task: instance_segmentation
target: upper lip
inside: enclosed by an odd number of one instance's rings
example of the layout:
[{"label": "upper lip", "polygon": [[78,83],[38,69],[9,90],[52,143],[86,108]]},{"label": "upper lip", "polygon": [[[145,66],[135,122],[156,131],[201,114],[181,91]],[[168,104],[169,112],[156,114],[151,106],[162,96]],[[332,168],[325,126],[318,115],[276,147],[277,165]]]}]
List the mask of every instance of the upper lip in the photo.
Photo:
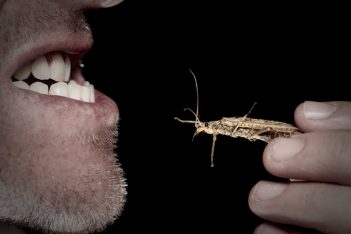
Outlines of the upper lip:
[{"label": "upper lip", "polygon": [[28,42],[20,47],[25,49],[19,51],[16,55],[15,62],[9,71],[11,77],[19,68],[32,61],[36,58],[51,52],[62,52],[66,53],[70,56],[72,64],[76,64],[89,50],[92,46],[93,40],[91,33],[85,32],[69,33],[57,32],[53,32],[40,36],[40,40],[35,40],[35,43]]}]

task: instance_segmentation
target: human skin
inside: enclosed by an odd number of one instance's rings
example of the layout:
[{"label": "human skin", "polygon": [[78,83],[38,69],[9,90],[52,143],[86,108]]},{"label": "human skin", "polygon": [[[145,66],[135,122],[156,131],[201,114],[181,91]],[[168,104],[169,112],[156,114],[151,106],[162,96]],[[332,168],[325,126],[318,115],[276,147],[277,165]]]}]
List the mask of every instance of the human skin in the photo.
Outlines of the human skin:
[{"label": "human skin", "polygon": [[[351,191],[351,102],[311,102],[307,101],[298,106],[295,112],[295,122],[305,132],[289,139],[278,139],[274,140],[266,146],[263,156],[264,167],[272,174],[279,177],[292,179],[290,183],[281,183],[266,181],[260,181],[252,190],[249,196],[249,205],[254,213],[270,222],[280,224],[288,224],[317,230],[324,233],[351,233],[351,207],[350,203]],[[264,223],[255,230],[255,234],[271,233],[292,233],[288,230],[269,223]]]},{"label": "human skin", "polygon": [[[124,175],[114,151],[117,137],[118,109],[116,104],[109,98],[88,84],[87,94],[82,91],[85,82],[80,72],[78,60],[89,50],[93,41],[91,32],[83,17],[83,9],[109,7],[117,4],[122,1],[82,0],[0,0],[0,173],[0,221],[7,222],[42,230],[48,233],[86,233],[104,229],[107,225],[112,223],[122,212],[126,194]],[[36,91],[15,87],[13,81],[14,74],[29,63],[34,75],[35,68],[38,76],[50,71],[50,76],[55,74],[60,79],[67,76],[71,80],[75,80],[78,88],[68,89],[67,81],[59,83],[66,88],[55,89],[56,95],[43,94]],[[79,87],[79,100],[67,94],[76,94]],[[38,62],[40,58],[44,58],[45,62]],[[35,60],[38,66],[33,69]]]}]

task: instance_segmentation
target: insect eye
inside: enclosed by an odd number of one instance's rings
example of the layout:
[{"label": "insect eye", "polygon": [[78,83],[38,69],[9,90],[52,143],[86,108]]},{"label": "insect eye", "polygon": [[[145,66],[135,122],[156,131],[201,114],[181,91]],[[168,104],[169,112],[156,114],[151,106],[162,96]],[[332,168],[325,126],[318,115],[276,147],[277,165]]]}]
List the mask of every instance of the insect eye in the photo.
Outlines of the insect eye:
[{"label": "insect eye", "polygon": [[208,127],[208,123],[206,121],[205,126],[206,127]]}]

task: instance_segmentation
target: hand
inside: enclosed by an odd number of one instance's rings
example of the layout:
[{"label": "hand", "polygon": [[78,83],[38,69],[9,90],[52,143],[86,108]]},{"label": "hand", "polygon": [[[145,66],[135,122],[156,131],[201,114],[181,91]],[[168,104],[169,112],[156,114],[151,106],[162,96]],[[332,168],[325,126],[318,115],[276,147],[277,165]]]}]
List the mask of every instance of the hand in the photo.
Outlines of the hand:
[{"label": "hand", "polygon": [[[283,183],[260,181],[251,191],[249,197],[249,205],[252,211],[259,216],[273,223],[286,224],[317,230],[324,233],[351,233],[351,106],[351,102],[311,102],[307,101],[296,108],[295,119],[297,126],[305,132],[289,138],[280,138],[274,140],[266,146],[263,156],[264,167],[275,176],[292,179],[290,183]],[[288,233],[287,229],[282,229],[273,224],[264,223],[256,229],[254,233]]]}]

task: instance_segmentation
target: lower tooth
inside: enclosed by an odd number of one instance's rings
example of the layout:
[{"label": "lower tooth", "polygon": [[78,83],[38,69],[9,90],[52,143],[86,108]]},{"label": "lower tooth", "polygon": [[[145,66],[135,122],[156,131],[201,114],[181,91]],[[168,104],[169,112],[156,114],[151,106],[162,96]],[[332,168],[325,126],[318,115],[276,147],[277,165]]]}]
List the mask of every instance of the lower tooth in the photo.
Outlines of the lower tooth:
[{"label": "lower tooth", "polygon": [[49,90],[48,85],[41,82],[34,82],[29,86],[26,82],[22,81],[14,81],[12,82],[14,86],[23,89],[27,89],[41,94],[52,95],[67,97],[75,100],[79,100],[84,102],[95,103],[95,93],[94,86],[87,82],[82,86],[76,83],[75,81],[71,80],[68,84],[64,82],[58,82],[51,85]]},{"label": "lower tooth", "polygon": [[81,89],[81,100],[85,102],[89,102],[90,100],[90,88],[86,86],[82,86]]},{"label": "lower tooth", "polygon": [[81,96],[81,87],[83,86],[78,85],[75,81],[71,80],[68,85],[68,97],[76,100],[80,100]]},{"label": "lower tooth", "polygon": [[62,82],[58,82],[56,83],[51,85],[49,92],[50,95],[54,95],[67,97],[68,95],[68,88],[66,83]]},{"label": "lower tooth", "polygon": [[16,87],[23,89],[29,89],[29,85],[23,81],[17,81],[13,82],[13,85]]},{"label": "lower tooth", "polygon": [[40,82],[34,82],[34,83],[30,85],[29,89],[32,91],[39,93],[48,95],[48,85],[45,84]]},{"label": "lower tooth", "polygon": [[95,103],[95,92],[93,84],[92,86],[91,84],[89,88],[90,90],[90,101],[91,103]]}]

